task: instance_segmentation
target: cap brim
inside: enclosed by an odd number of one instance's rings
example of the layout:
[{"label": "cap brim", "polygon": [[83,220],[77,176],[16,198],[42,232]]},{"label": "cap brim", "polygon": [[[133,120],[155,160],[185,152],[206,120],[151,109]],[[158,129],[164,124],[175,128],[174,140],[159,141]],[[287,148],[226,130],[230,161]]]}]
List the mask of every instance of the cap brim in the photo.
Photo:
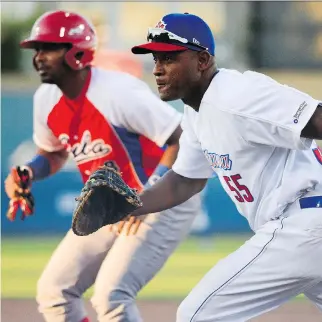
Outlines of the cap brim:
[{"label": "cap brim", "polygon": [[172,44],[155,42],[151,42],[142,45],[136,46],[131,49],[133,54],[146,54],[156,52],[163,52],[180,51],[184,51],[189,49],[185,47]]},{"label": "cap brim", "polygon": [[21,41],[19,45],[21,46],[19,47],[26,48],[33,48],[35,46],[35,42],[28,39],[24,39],[26,40]]},{"label": "cap brim", "polygon": [[29,49],[33,49],[39,44],[47,43],[62,44],[69,44],[69,42],[58,40],[60,39],[54,39],[49,37],[49,38],[44,37],[41,39],[26,39],[22,41],[19,43],[20,47]]}]

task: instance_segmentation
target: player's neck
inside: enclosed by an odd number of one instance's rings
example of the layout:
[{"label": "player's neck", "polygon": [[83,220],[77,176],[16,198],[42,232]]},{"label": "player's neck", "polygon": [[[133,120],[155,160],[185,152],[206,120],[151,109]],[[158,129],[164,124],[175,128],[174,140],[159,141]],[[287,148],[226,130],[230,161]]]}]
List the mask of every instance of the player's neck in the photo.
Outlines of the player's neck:
[{"label": "player's neck", "polygon": [[90,71],[90,68],[86,68],[80,71],[74,71],[68,74],[61,83],[62,84],[57,84],[57,85],[64,94],[64,95],[70,99],[74,99],[78,97],[86,84],[87,78]]},{"label": "player's neck", "polygon": [[210,84],[213,79],[218,72],[218,70],[216,69],[211,69],[205,74],[200,83],[191,90],[189,96],[182,99],[183,103],[189,106],[198,112],[199,110],[202,99]]}]

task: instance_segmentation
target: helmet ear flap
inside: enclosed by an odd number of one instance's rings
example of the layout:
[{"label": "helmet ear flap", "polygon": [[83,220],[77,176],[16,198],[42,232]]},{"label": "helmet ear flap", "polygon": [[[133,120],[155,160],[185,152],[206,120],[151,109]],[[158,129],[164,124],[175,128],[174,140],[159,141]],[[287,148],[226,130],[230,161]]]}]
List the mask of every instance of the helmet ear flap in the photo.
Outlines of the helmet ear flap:
[{"label": "helmet ear flap", "polygon": [[83,69],[85,67],[89,65],[89,63],[83,63],[86,62],[91,62],[93,58],[93,52],[88,50],[81,50],[83,49],[76,47],[78,46],[73,46],[71,49],[66,52],[65,56],[65,60],[66,62],[72,69],[77,70]]},{"label": "helmet ear flap", "polygon": [[[89,50],[85,51],[80,52],[82,53],[82,57],[80,59],[81,61],[90,62],[94,59],[94,52],[92,51],[88,51]],[[88,63],[87,63],[86,66],[90,64]]]}]

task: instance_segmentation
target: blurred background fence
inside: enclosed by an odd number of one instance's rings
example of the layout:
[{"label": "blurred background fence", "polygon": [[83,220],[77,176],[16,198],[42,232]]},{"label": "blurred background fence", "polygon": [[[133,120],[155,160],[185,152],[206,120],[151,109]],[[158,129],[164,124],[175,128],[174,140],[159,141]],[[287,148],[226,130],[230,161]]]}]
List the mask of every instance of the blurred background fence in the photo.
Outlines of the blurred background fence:
[{"label": "blurred background fence", "polygon": [[[27,36],[35,19],[45,11],[59,8],[73,10],[85,15],[92,20],[97,30],[100,42],[95,60],[96,64],[104,68],[126,71],[145,80],[155,92],[156,88],[152,74],[153,62],[149,54],[138,57],[131,54],[130,50],[132,46],[145,40],[147,27],[152,26],[165,14],[171,12],[187,12],[199,15],[207,21],[213,30],[216,40],[216,54],[219,67],[234,68],[241,70],[251,69],[264,72],[281,82],[305,91],[315,97],[321,99],[322,73],[322,3],[315,2],[149,2],[46,2],[1,2],[1,67],[2,71],[1,120],[1,172],[3,180],[12,165],[21,163],[31,158],[35,150],[32,140],[32,96],[40,82],[32,67],[32,51],[22,51],[18,45],[20,40]],[[2,234],[64,233],[70,227],[71,215],[74,205],[74,197],[78,194],[82,184],[74,164],[71,160],[60,173],[47,180],[33,185],[36,199],[36,216],[25,222],[10,223],[2,219]],[[223,191],[217,179],[212,179],[204,193],[204,209],[194,224],[191,233],[203,235],[219,232],[232,233],[249,232],[246,221],[238,215],[235,207]],[[2,188],[1,197],[1,208],[3,215],[7,209],[7,199]],[[181,101],[170,103],[178,110],[182,109]]]}]

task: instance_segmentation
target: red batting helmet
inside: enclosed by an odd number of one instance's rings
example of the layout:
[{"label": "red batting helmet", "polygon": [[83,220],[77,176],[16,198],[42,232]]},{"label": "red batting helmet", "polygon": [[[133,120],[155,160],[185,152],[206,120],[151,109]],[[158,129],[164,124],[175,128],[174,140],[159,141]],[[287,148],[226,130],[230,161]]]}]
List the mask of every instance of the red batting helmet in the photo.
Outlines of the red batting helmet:
[{"label": "red batting helmet", "polygon": [[[32,27],[30,37],[21,42],[20,46],[24,48],[35,48],[36,43],[56,43],[69,44],[73,47],[66,52],[65,59],[66,63],[74,70],[79,70],[87,66],[92,62],[97,43],[97,38],[94,28],[89,21],[79,14],[61,10],[57,11],[48,12],[39,17]],[[76,54],[82,54],[80,58],[76,58]]]}]

